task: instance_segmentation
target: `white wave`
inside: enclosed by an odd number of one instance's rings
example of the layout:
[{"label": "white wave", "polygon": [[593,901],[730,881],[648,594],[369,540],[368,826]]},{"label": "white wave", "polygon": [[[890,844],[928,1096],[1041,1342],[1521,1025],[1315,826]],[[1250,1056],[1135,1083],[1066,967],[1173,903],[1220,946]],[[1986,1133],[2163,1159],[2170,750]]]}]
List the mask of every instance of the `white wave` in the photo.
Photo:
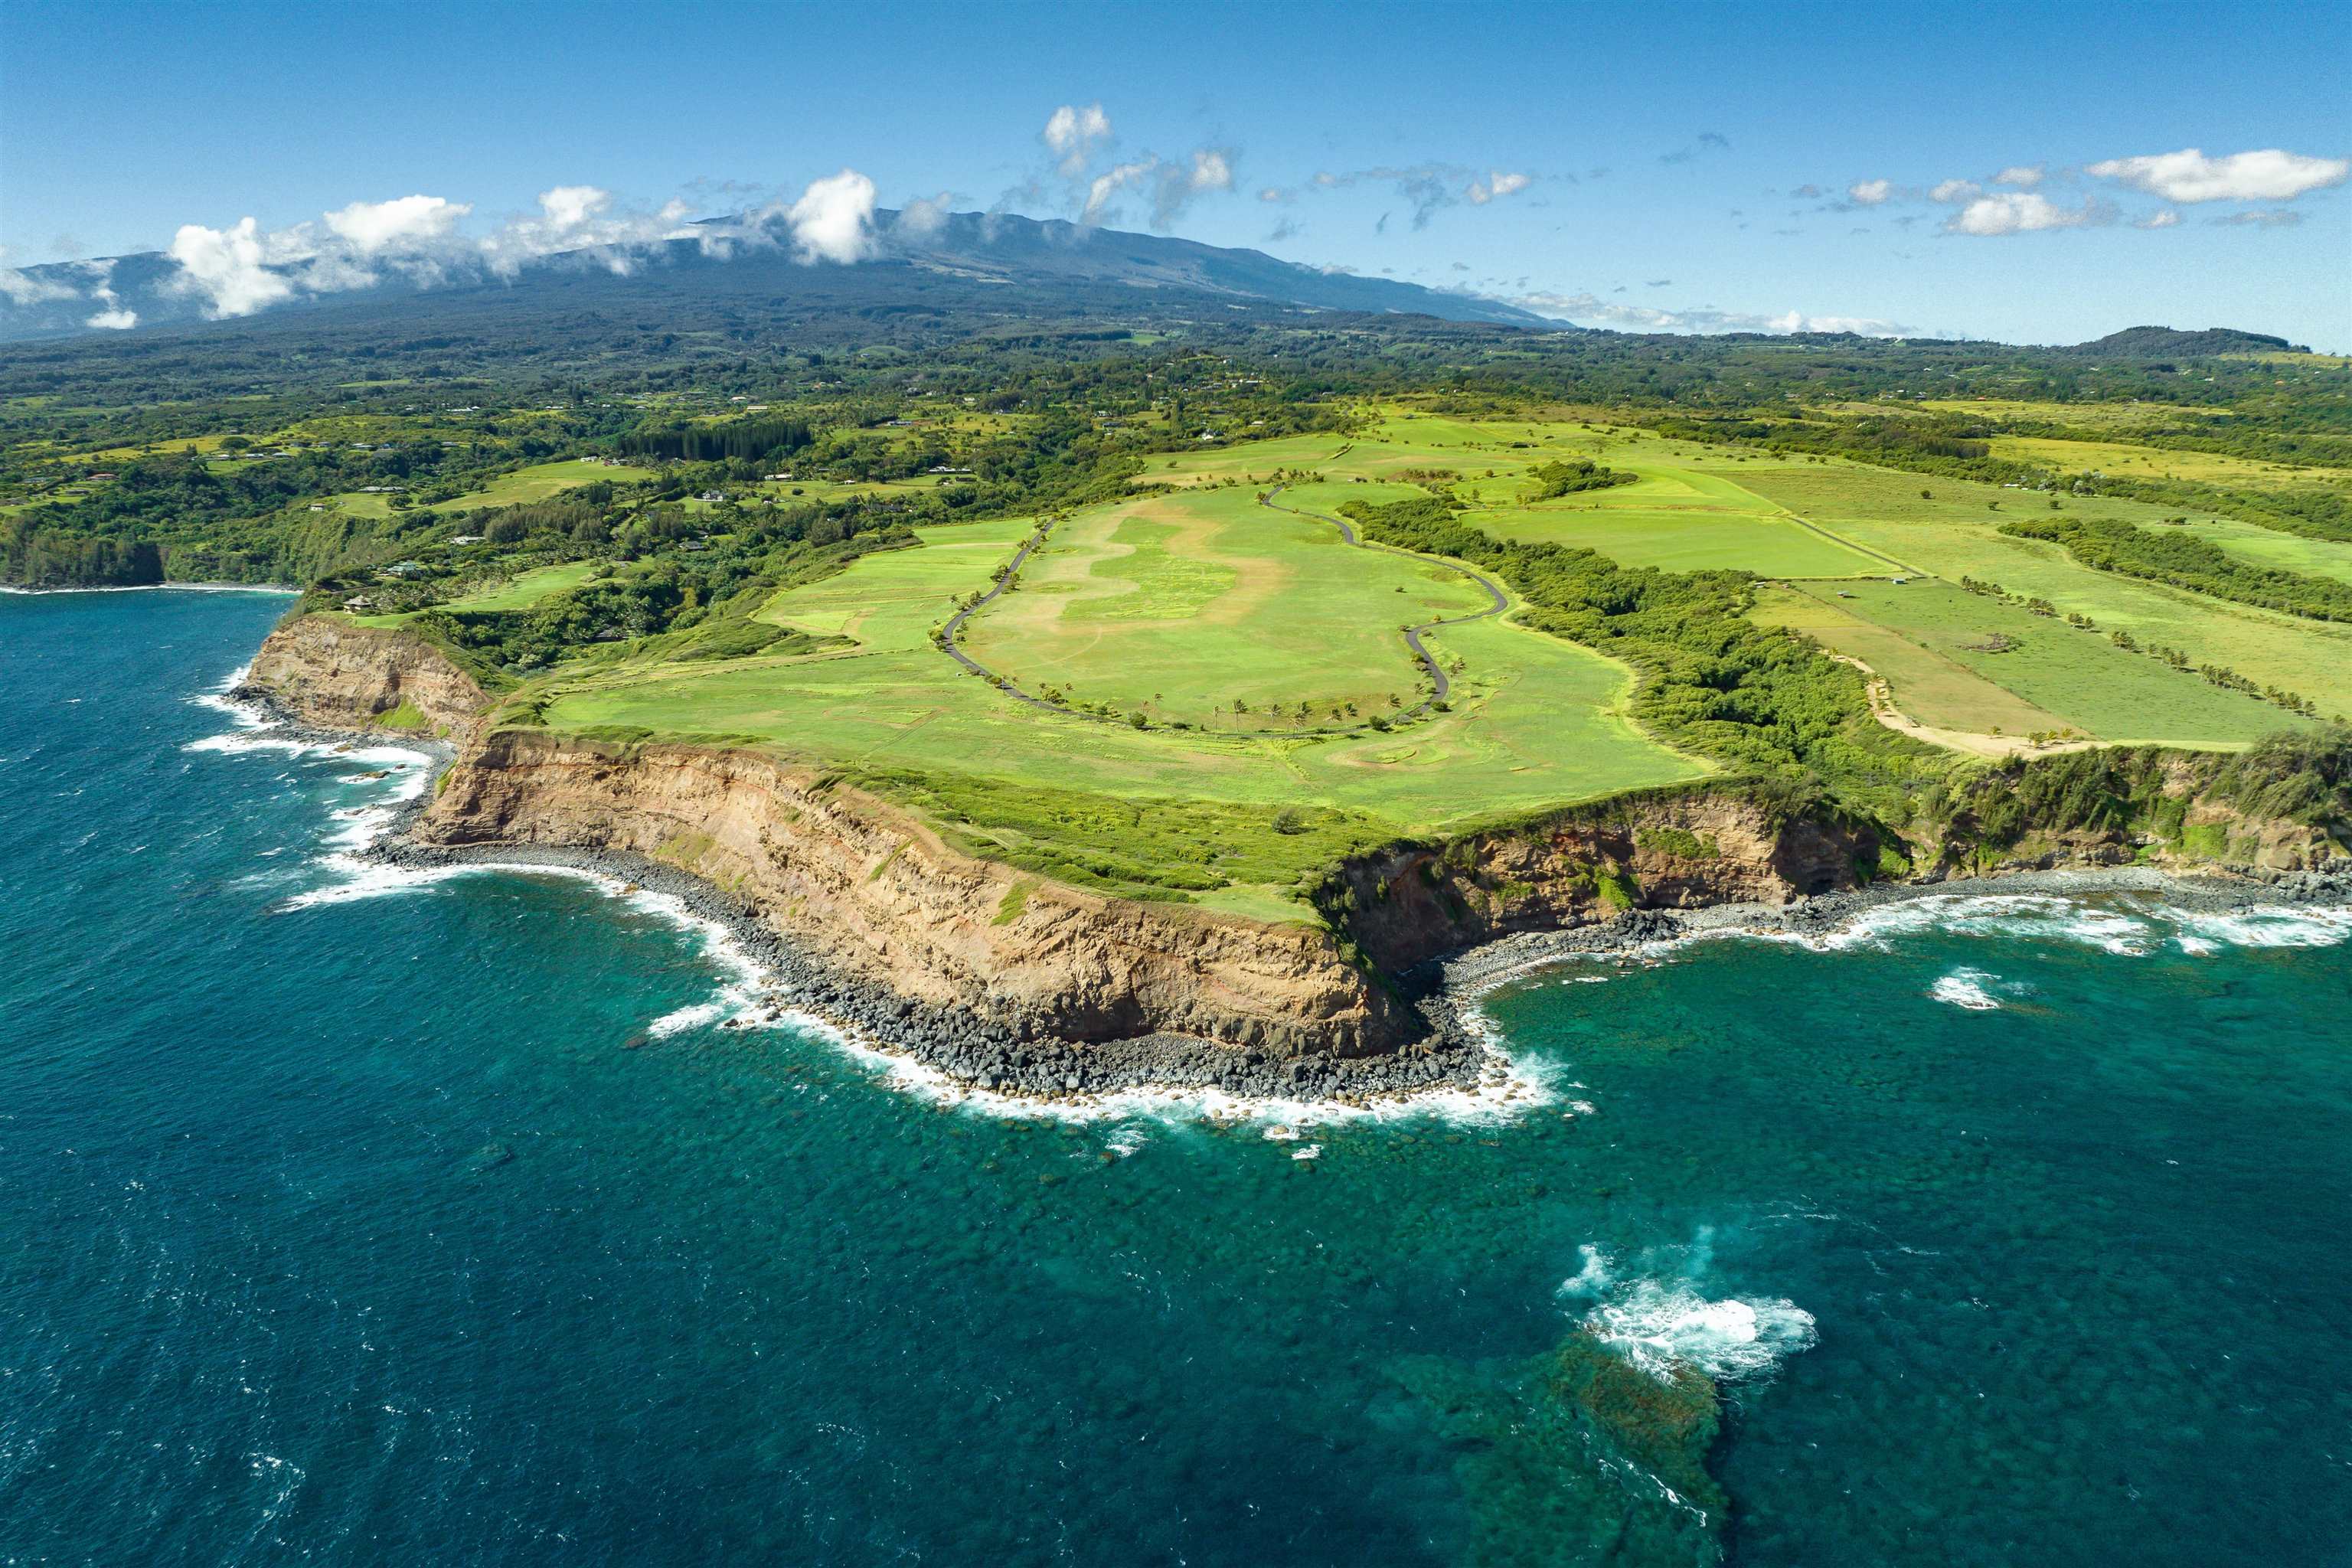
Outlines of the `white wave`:
[{"label": "white wave", "polygon": [[1559,1289],[1561,1298],[1593,1301],[1580,1322],[1585,1330],[1638,1368],[1663,1381],[1687,1368],[1722,1383],[1766,1373],[1784,1359],[1811,1348],[1819,1338],[1814,1316],[1785,1299],[1706,1298],[1692,1281],[1708,1268],[1712,1236],[1705,1229],[1686,1253],[1687,1268],[1680,1279],[1639,1278],[1621,1283],[1607,1254],[1591,1244],[1580,1247],[1580,1269]]},{"label": "white wave", "polygon": [[1293,1161],[1308,1162],[1319,1160],[1323,1151],[1320,1143],[1310,1143],[1292,1152],[1290,1157]]},{"label": "white wave", "polygon": [[2352,939],[2352,909],[2331,907],[2253,906],[2224,913],[2170,912],[2180,928],[2174,940],[2183,950],[2195,954],[2209,954],[2224,947],[2251,948],[2315,948],[2337,945]]},{"label": "white wave", "polygon": [[1995,1011],[2001,1005],[1990,994],[1986,985],[1996,978],[1981,970],[1961,968],[1937,980],[1928,992],[1934,999],[1965,1009],[1975,1011]]},{"label": "white wave", "polygon": [[681,1007],[661,1016],[648,1025],[647,1033],[654,1037],[663,1038],[687,1030],[717,1023],[730,1016],[729,1002],[722,997],[715,997],[708,1001]]},{"label": "white wave", "polygon": [[1717,1381],[1732,1381],[1768,1372],[1784,1358],[1811,1348],[1819,1338],[1813,1315],[1785,1300],[1727,1299],[1710,1300],[1686,1287],[1641,1280],[1595,1308],[1584,1321],[1586,1329],[1641,1369],[1663,1379],[1685,1366]]},{"label": "white wave", "polygon": [[1601,1294],[1614,1280],[1607,1256],[1596,1246],[1585,1244],[1578,1247],[1581,1264],[1578,1273],[1562,1283],[1559,1294],[1572,1298],[1595,1298]]}]

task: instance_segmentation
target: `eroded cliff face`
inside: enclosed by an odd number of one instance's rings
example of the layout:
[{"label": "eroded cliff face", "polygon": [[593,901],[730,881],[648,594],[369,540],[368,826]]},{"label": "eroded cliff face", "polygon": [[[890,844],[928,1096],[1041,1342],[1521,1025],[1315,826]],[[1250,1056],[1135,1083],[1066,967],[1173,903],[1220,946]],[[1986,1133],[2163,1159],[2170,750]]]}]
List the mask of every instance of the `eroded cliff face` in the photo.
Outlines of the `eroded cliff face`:
[{"label": "eroded cliff face", "polygon": [[1850,889],[1878,862],[1876,832],[1801,819],[1782,823],[1757,803],[1703,792],[1566,815],[1538,828],[1469,835],[1444,846],[1400,848],[1352,860],[1326,889],[1325,910],[1346,927],[1370,958],[1384,969],[1398,970],[1502,935],[1607,921],[1634,908],[1675,909],[1738,902],[1782,904],[1797,898]]},{"label": "eroded cliff face", "polygon": [[329,729],[364,730],[404,708],[418,716],[419,726],[453,737],[465,731],[491,701],[478,683],[431,644],[404,630],[360,626],[324,616],[303,616],[275,629],[256,655],[247,680],[303,722]]},{"label": "eroded cliff face", "polygon": [[362,730],[398,710],[457,742],[458,757],[414,830],[425,843],[628,851],[673,864],[724,889],[811,958],[908,998],[969,1011],[1024,1037],[1089,1042],[1166,1032],[1249,1047],[1274,1056],[1379,1054],[1417,1038],[1423,1023],[1381,977],[1502,935],[1607,921],[1633,910],[1787,902],[1885,874],[1977,874],[2038,865],[2155,864],[2302,868],[2342,853],[2325,829],[2252,817],[2212,795],[2217,761],[2154,752],[2137,759],[2128,826],[2028,832],[1996,852],[1975,847],[1986,807],[2018,793],[2019,778],[1988,776],[1947,833],[1889,850],[1875,826],[1819,811],[1790,814],[1728,787],[1621,799],[1562,812],[1540,825],[1367,853],[1337,868],[1319,899],[1330,926],[1266,924],[1185,906],[1109,899],[961,853],[908,815],[835,780],[761,752],[672,745],[618,747],[536,730],[488,728],[488,696],[446,656],[412,634],[310,616],[279,628],[257,656],[250,680],[310,724]]},{"label": "eroded cliff face", "polygon": [[419,838],[446,845],[526,844],[626,850],[677,865],[726,889],[818,960],[927,1003],[957,1005],[1015,1029],[1085,1042],[1173,1032],[1284,1054],[1364,1054],[1393,1047],[1418,1031],[1418,1020],[1349,962],[1328,931],[1306,925],[1273,925],[1171,906],[1104,898],[959,853],[911,817],[859,790],[756,752],[653,744],[623,750],[529,730],[505,730],[485,737],[460,757],[415,828]]}]

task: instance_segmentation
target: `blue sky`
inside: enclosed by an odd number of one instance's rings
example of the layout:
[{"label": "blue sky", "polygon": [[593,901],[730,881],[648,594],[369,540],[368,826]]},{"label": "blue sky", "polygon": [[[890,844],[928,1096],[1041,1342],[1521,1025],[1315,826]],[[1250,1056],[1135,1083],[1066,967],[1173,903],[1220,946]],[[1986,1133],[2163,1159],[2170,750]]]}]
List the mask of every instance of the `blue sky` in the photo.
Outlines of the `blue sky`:
[{"label": "blue sky", "polygon": [[[416,195],[441,198],[435,239],[549,231],[541,193],[594,186],[605,222],[794,202],[813,180],[857,170],[887,207],[918,197],[1076,217],[1105,176],[1097,219],[1431,284],[1521,298],[1586,324],[1708,328],[1791,321],[2060,342],[2143,322],[2236,325],[2352,350],[2352,7],[2328,5],[1732,6],[900,6],[96,5],[12,0],[0,14],[0,235],[9,266],[169,247],[187,224],[224,233],[251,216],[258,245],[333,212]],[[1048,119],[1066,104],[1077,129],[1097,104],[1108,132],[1046,143]]]}]

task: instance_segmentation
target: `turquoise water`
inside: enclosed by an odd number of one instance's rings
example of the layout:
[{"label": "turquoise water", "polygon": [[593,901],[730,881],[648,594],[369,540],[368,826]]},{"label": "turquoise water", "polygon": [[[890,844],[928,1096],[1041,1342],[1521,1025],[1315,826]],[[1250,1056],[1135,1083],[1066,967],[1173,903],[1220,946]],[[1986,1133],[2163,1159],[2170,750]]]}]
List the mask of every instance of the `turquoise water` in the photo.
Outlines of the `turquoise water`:
[{"label": "turquoise water", "polygon": [[[1558,968],[1492,997],[1496,1027],[1555,1098],[1514,1119],[1210,1127],[1185,1114],[1069,1124],[939,1109],[810,1032],[717,1028],[731,975],[708,936],[572,879],[478,872],[427,884],[361,881],[322,858],[413,773],[359,778],[402,759],[257,746],[202,697],[249,653],[284,600],[158,592],[0,601],[0,1560],[60,1563],[1567,1563],[2280,1564],[2339,1562],[2352,1525],[2352,952],[2331,920],[2186,921],[2139,902],[1957,904],[1903,915],[1838,951],[1723,940],[1646,965]],[[1688,1434],[1721,1422],[1704,1475],[1632,1435],[1626,1414]]]}]

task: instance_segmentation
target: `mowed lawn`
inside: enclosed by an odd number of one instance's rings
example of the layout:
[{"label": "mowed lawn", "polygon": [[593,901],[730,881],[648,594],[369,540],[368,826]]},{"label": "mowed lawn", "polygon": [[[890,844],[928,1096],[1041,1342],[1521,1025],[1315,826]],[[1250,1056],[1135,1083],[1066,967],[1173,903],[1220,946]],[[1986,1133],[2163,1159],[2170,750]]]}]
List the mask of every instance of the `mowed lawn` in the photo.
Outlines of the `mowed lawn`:
[{"label": "mowed lawn", "polygon": [[1939,582],[1771,585],[1760,592],[1755,619],[1807,632],[1834,651],[1860,659],[1888,680],[1897,706],[1911,718],[1937,728],[2010,736],[2068,729],[2099,741],[2208,747],[2238,746],[2298,724],[2283,710],[2115,646],[2106,637]]},{"label": "mowed lawn", "polygon": [[969,624],[963,644],[974,658],[1034,691],[1051,685],[1070,696],[1165,720],[1250,731],[1330,723],[1332,710],[1385,713],[1420,701],[1421,668],[1402,638],[1401,626],[1479,612],[1492,601],[1460,574],[1400,555],[1349,547],[1332,525],[1259,505],[1252,489],[1234,489],[1155,498],[1082,515],[1061,525],[1024,568],[1017,586]]},{"label": "mowed lawn", "polygon": [[[1323,805],[1360,816],[1365,838],[1458,826],[1503,814],[1697,776],[1706,769],[1643,738],[1622,716],[1631,672],[1596,653],[1495,620],[1433,639],[1444,658],[1464,660],[1462,700],[1454,710],[1391,732],[1325,739],[1231,735],[1073,718],[1026,705],[960,669],[929,641],[957,596],[984,585],[1034,525],[1016,520],[921,529],[919,547],[868,555],[835,578],[780,594],[761,614],[773,623],[856,638],[856,648],[796,658],[753,658],[690,669],[661,666],[563,676],[551,685],[547,722],[561,729],[623,724],[666,733],[751,734],[811,763],[908,769],[1004,785],[1091,792],[1118,800],[1205,801],[1264,810]],[[1286,587],[1279,597],[1299,627],[1284,631],[1284,648],[1307,647],[1318,625],[1335,637],[1353,636],[1328,611],[1361,602],[1360,588],[1325,603]],[[1264,679],[1262,668],[1288,658],[1211,623],[1199,635],[1249,662],[1235,678]],[[1379,665],[1366,689],[1410,684],[1402,645],[1371,637],[1357,644]],[[1363,558],[1390,599],[1419,572]],[[1130,511],[1124,502],[1079,521]]]},{"label": "mowed lawn", "polygon": [[[2255,681],[2311,698],[2330,716],[2352,716],[2352,628],[2263,611],[2084,566],[2054,543],[2003,536],[1998,524],[2012,518],[2051,516],[2045,497],[2000,487],[1890,472],[1835,461],[1757,473],[1744,482],[1788,509],[1953,584],[1965,575],[2091,618],[2102,632],[2122,629],[2144,644],[2178,648],[2194,664],[2216,664]],[[2063,505],[2069,515],[2119,518],[2160,528],[2161,509],[2130,501],[2071,497]],[[2288,719],[2273,708],[2275,729]]]}]

